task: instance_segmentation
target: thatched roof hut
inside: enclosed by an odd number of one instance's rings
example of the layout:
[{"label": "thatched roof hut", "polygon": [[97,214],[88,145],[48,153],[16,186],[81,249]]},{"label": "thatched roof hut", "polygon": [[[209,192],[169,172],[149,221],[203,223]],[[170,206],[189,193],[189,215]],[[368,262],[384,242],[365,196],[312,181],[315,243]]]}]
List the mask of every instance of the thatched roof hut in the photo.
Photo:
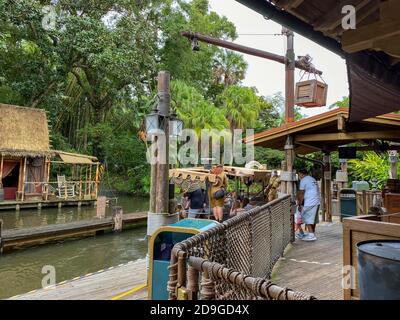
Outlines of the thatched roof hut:
[{"label": "thatched roof hut", "polygon": [[4,104],[0,104],[0,152],[3,156],[30,157],[35,157],[51,155],[50,147],[49,134],[46,112],[41,109],[28,108]]}]

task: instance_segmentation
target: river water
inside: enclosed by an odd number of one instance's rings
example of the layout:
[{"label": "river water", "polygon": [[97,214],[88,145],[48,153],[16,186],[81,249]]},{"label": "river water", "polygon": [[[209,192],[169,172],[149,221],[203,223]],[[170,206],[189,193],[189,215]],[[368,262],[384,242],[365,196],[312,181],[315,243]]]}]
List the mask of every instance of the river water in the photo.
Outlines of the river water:
[{"label": "river water", "polygon": [[[73,240],[60,242],[17,251],[0,256],[0,299],[31,291],[42,287],[42,280],[45,275],[42,271],[43,266],[53,266],[55,270],[57,283],[113,266],[144,258],[147,252],[146,229],[145,223],[140,223],[136,228],[117,234],[107,234],[79,240]],[[97,210],[91,206],[82,206],[81,208],[73,207],[53,208],[38,210],[0,211],[0,217],[4,222],[4,229],[24,228],[56,223],[63,223],[94,218]],[[123,207],[124,213],[143,212],[148,210],[148,200],[144,198],[138,198],[126,196],[119,196],[117,205]],[[110,215],[113,208],[107,208],[106,215]]]}]

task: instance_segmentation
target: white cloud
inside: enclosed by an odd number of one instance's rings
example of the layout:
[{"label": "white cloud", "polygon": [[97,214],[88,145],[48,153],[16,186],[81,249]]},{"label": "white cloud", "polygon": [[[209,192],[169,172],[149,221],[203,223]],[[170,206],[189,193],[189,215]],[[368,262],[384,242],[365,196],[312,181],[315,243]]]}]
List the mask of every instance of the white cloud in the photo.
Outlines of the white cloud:
[{"label": "white cloud", "polygon": [[[281,33],[282,26],[270,20],[266,20],[263,16],[251,10],[234,0],[210,0],[211,10],[225,16],[236,25],[239,36],[235,42],[241,44],[282,55],[284,55],[286,38],[282,36],[260,35],[247,35],[250,34],[272,34]],[[313,42],[297,34],[295,36],[295,52],[296,56],[310,54],[316,67],[323,72],[323,78],[328,85],[328,106],[348,95],[348,86],[346,66],[344,60],[335,54]],[[243,85],[256,87],[261,95],[271,95],[279,91],[284,92],[285,80],[284,65],[253,56],[245,55],[244,56],[250,67]],[[328,107],[308,109],[302,108],[301,112],[309,116],[328,111]],[[296,70],[296,79],[300,80],[300,70]]]}]

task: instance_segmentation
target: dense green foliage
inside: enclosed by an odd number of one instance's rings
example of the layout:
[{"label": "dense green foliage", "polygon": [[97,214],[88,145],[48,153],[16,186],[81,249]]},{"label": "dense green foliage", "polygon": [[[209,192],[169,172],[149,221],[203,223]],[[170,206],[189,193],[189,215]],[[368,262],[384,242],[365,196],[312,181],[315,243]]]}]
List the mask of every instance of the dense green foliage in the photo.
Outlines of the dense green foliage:
[{"label": "dense green foliage", "polygon": [[[362,159],[353,159],[348,161],[350,171],[354,180],[361,180],[370,181],[377,178],[379,188],[383,188],[389,176],[390,164],[389,158],[387,153],[383,154],[378,154],[372,151],[364,153]],[[399,168],[400,170],[400,163]]]},{"label": "dense green foliage", "polygon": [[[186,29],[226,39],[236,39],[236,28],[230,21],[209,10],[208,0],[155,0],[149,1],[105,0],[56,0],[54,20],[44,6],[49,5],[54,1],[36,0],[0,0],[0,102],[47,109],[52,125],[52,148],[96,155],[107,167],[106,186],[121,191],[137,193],[148,193],[149,169],[145,157],[146,145],[139,137],[143,124],[144,115],[148,113],[154,103],[157,73],[161,70],[167,70],[171,72],[173,106],[188,128],[199,130],[203,128],[229,129],[254,127],[258,132],[280,124],[282,99],[280,95],[272,97],[261,97],[254,88],[243,87],[241,83],[247,71],[247,65],[241,55],[202,44],[199,52],[192,52],[190,42],[179,34]],[[261,161],[276,167],[282,157],[281,153],[265,151],[256,153]]]}]

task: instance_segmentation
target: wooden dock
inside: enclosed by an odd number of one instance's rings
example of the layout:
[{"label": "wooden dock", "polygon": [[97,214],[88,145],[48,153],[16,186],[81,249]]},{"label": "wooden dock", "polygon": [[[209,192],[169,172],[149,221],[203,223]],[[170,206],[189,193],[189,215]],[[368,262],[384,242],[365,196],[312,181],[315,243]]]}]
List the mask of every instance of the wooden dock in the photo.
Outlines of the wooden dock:
[{"label": "wooden dock", "polygon": [[146,262],[144,259],[114,267],[81,277],[78,277],[70,281],[62,282],[54,286],[42,289],[32,291],[28,293],[9,298],[12,300],[143,300],[147,299],[147,285],[146,287],[147,277]]},{"label": "wooden dock", "polygon": [[6,200],[0,202],[0,210],[14,210],[33,209],[37,209],[49,207],[79,206],[92,205],[96,202],[96,200],[70,199],[64,200],[66,199],[58,199],[56,200],[32,200],[22,201]]},{"label": "wooden dock", "polygon": [[305,292],[314,296],[318,299],[329,300],[339,300],[343,299],[343,292],[341,284],[342,278],[343,245],[342,230],[342,225],[339,221],[331,224],[325,223],[318,224],[316,232],[317,241],[313,242],[307,242],[298,240],[287,248],[284,255],[275,266],[273,271],[272,278],[273,282],[278,285],[296,290]]},{"label": "wooden dock", "polygon": [[[3,230],[1,236],[1,244],[3,248],[3,252],[6,252],[26,247],[38,245],[56,241],[64,240],[72,238],[79,238],[103,233],[112,230],[113,224],[112,216],[101,219],[85,220],[72,222],[63,224],[53,224],[36,227],[13,230]],[[140,222],[143,222],[147,220],[147,213],[132,213],[123,215],[123,229],[129,228]]]}]

